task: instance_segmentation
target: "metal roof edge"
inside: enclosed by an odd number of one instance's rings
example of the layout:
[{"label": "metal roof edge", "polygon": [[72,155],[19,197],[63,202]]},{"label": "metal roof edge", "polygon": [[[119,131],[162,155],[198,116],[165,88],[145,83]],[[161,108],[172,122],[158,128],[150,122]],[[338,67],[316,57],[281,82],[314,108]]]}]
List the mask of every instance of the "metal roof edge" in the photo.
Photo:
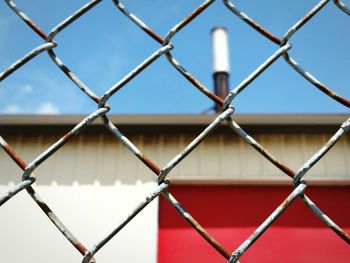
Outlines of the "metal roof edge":
[{"label": "metal roof edge", "polygon": [[[349,114],[238,114],[231,117],[238,123],[244,125],[299,125],[321,125],[338,125],[345,121],[349,116]],[[135,125],[142,126],[165,125],[187,125],[191,126],[200,125],[206,125],[212,122],[217,115],[207,115],[203,114],[195,115],[174,115],[108,115],[108,117],[113,123],[117,123],[120,125]],[[41,125],[75,125],[89,115],[0,115],[0,126],[13,125],[28,125],[32,126]],[[102,124],[101,119],[97,119],[93,124]]]}]

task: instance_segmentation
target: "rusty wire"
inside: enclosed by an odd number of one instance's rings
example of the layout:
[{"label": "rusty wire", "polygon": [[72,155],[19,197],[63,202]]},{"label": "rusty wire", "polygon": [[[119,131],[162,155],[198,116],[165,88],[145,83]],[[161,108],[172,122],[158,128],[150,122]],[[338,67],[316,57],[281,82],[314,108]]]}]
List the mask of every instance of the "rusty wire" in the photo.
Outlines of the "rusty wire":
[{"label": "rusty wire", "polygon": [[[236,262],[245,252],[269,227],[288,207],[296,198],[300,198],[311,211],[341,238],[350,245],[350,236],[320,209],[305,193],[307,186],[304,177],[314,164],[324,156],[350,128],[350,118],[344,121],[337,132],[331,137],[327,143],[295,172],[285,164],[280,161],[238,125],[234,120],[234,109],[231,104],[236,97],[277,60],[282,56],[288,65],[314,86],[336,101],[349,108],[350,101],[332,90],[300,66],[287,52],[293,47],[290,42],[294,34],[309,21],[324,7],[332,1],[322,0],[280,38],[267,30],[239,9],[230,0],[223,0],[223,5],[236,16],[270,41],[278,45],[278,49],[238,85],[232,89],[224,100],[213,93],[178,62],[172,55],[170,51],[176,48],[171,42],[172,38],[191,22],[211,5],[216,0],[206,0],[181,21],[168,31],[164,38],[159,35],[136,15],[129,11],[121,1],[113,0],[118,10],[160,45],[158,50],[154,51],[131,71],[122,78],[114,85],[105,91],[104,95],[100,98],[70,70],[66,64],[55,54],[54,49],[60,44],[55,41],[55,37],[62,31],[101,2],[103,0],[92,0],[54,27],[50,32],[46,33],[39,27],[11,0],[5,0],[9,7],[21,19],[37,34],[42,38],[45,42],[29,52],[0,73],[0,82],[31,60],[46,51],[53,62],[82,92],[96,103],[97,109],[77,124],[74,128],[28,164],[11,147],[0,135],[0,145],[4,150],[23,171],[22,178],[15,187],[0,197],[0,206],[24,189],[69,242],[83,255],[82,262],[95,262],[93,256],[150,203],[161,194],[194,229],[225,258],[230,262]],[[37,194],[33,186],[36,178],[33,172],[41,164],[58,150],[69,142],[72,137],[76,136],[93,122],[99,118],[103,120],[103,125],[158,177],[158,187],[151,192],[106,237],[96,243],[92,248],[88,249],[77,239],[50,208],[46,202]],[[199,224],[195,218],[181,205],[171,193],[171,170],[177,165],[189,154],[212,132],[223,123],[228,125],[233,131],[291,179],[291,192],[281,204],[271,214],[235,251],[231,252],[223,246]],[[117,94],[120,89],[128,84],[130,80],[140,75],[145,68],[150,67],[160,56],[165,56],[170,64],[197,89],[214,102],[222,107],[222,113],[215,117],[210,125],[206,128],[162,169],[150,159],[110,121],[107,114],[111,108],[107,103],[109,99]],[[333,0],[335,5],[346,14],[350,16],[350,10],[342,1]]]}]

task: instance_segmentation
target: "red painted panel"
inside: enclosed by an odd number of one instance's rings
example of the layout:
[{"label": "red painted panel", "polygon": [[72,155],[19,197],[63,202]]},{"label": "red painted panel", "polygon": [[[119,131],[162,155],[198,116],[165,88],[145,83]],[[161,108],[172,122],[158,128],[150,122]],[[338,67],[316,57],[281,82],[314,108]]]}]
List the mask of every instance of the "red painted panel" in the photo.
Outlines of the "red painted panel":
[{"label": "red painted panel", "polygon": [[[235,250],[266,218],[285,198],[292,189],[286,186],[172,186],[170,191],[184,207],[190,213],[221,243],[231,251]],[[340,238],[321,221],[298,199],[284,213],[262,237],[254,244],[248,250],[241,258],[241,262],[284,262],[288,263],[303,262],[337,262],[341,263],[350,262],[350,246]],[[160,202],[159,242],[158,263],[196,262],[207,263],[218,262],[228,262],[220,255],[190,227],[187,223],[165,199],[161,197]],[[307,187],[306,194],[339,225],[350,234],[350,187]]]}]

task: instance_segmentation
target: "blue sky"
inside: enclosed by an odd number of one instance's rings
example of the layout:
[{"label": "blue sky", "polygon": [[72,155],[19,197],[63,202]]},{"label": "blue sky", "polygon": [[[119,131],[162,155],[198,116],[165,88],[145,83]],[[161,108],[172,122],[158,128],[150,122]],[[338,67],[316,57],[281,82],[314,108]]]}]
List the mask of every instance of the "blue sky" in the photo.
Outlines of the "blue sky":
[{"label": "blue sky", "polygon": [[[147,57],[160,48],[160,44],[156,42],[137,27],[117,9],[111,0],[105,0],[60,33],[55,39],[58,44],[54,51],[64,63],[91,89],[100,96]],[[206,87],[212,90],[210,32],[214,26],[225,26],[229,32],[231,73],[230,80],[230,89],[234,88],[271,55],[277,50],[278,46],[257,33],[226,8],[221,1],[217,1],[173,38],[173,56]],[[97,105],[78,89],[60,70],[51,60],[46,53],[42,53],[0,83],[0,114],[85,114],[93,112]],[[350,95],[350,37],[349,32],[350,18],[331,2],[291,38],[290,42],[293,46],[289,53],[301,66],[334,91],[349,99]],[[161,57],[137,77],[125,86],[110,99],[111,113],[120,114],[157,114],[200,113],[213,106],[212,101],[203,95],[176,71],[165,58]],[[349,109],[326,96],[294,71],[284,60],[281,58],[232,101],[237,113],[348,113]],[[257,0],[234,1],[235,5],[277,36],[282,37],[286,31],[308,12],[318,1],[292,0],[288,1],[270,0],[265,1]],[[10,65],[44,42],[7,7],[4,0],[0,2],[0,71],[4,70]],[[162,37],[175,25],[199,5],[203,1],[147,0],[124,0],[125,6],[139,17]],[[16,0],[15,2],[35,23],[47,33],[56,25],[87,2],[80,0],[70,1],[40,0]]]}]

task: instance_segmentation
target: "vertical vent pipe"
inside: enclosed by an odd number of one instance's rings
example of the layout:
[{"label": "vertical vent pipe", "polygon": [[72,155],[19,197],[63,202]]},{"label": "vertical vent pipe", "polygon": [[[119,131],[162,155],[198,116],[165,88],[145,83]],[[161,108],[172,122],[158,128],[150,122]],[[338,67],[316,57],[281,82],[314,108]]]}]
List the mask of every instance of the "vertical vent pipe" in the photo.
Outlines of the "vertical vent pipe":
[{"label": "vertical vent pipe", "polygon": [[[223,99],[228,95],[228,89],[229,91],[228,85],[230,68],[229,65],[229,56],[228,39],[227,32],[226,28],[222,27],[214,27],[211,32],[212,50],[213,79],[214,81],[214,91],[216,95]],[[218,113],[222,111],[221,106],[216,104],[215,107],[215,112]]]}]

